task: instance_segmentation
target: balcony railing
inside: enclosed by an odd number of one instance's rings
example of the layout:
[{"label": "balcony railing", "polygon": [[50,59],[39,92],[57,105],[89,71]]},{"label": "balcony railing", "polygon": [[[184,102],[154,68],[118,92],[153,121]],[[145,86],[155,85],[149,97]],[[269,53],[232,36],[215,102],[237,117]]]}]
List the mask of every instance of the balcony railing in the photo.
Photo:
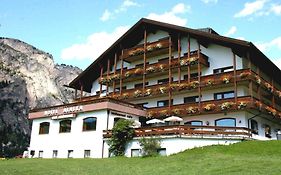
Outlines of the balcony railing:
[{"label": "balcony railing", "polygon": [[[156,55],[162,54],[166,52],[167,53],[168,53],[169,45],[169,38],[164,38],[157,41],[151,43],[147,43],[146,50],[146,56],[149,57]],[[126,61],[131,62],[139,59],[143,57],[144,51],[144,44],[140,44],[132,48],[126,49],[124,51],[122,58]]]},{"label": "balcony railing", "polygon": [[236,102],[235,98],[232,98],[216,100],[202,101],[200,104],[195,102],[193,103],[189,103],[173,105],[171,107],[167,106],[163,107],[156,107],[147,109],[147,117],[154,118],[162,118],[173,115],[182,116],[187,116],[203,114],[221,113],[226,112],[236,111],[240,110],[255,109],[268,114],[269,115],[271,115],[276,118],[281,119],[281,111],[279,111],[271,106],[269,106],[263,103],[257,99],[249,96],[245,96],[243,97],[238,97]]},{"label": "balcony railing", "polygon": [[[181,125],[172,125],[168,126],[148,127],[136,128],[135,131],[134,135],[135,137],[156,136],[171,136],[175,135],[180,136],[185,136],[198,137],[202,138],[209,137],[232,138],[249,138],[252,136],[251,131],[250,129],[243,127],[230,127],[208,126],[201,126]],[[105,130],[103,136],[105,138],[109,138],[113,135],[112,134],[111,130]]]},{"label": "balcony railing", "polygon": [[[140,79],[144,73],[148,76],[152,76],[156,73],[161,73],[163,74],[169,70],[169,62],[168,60],[164,60],[156,63],[146,65],[146,70],[145,70],[141,67],[129,69],[125,69],[124,68],[122,77],[121,77],[121,73],[120,70],[115,73],[110,73],[107,77],[107,74],[103,74],[103,76],[100,80],[100,83],[105,84],[111,84],[115,81],[119,81],[122,78],[123,80],[125,82],[130,80],[134,80],[139,77]],[[189,59],[186,55],[182,57],[181,58],[179,62],[177,58],[173,58],[171,61],[171,69],[174,69],[180,67],[184,67],[188,65],[191,65],[191,67],[198,64],[198,63],[203,65],[207,67],[209,67],[208,57],[201,53],[200,53],[198,58],[198,51],[192,51]]]}]

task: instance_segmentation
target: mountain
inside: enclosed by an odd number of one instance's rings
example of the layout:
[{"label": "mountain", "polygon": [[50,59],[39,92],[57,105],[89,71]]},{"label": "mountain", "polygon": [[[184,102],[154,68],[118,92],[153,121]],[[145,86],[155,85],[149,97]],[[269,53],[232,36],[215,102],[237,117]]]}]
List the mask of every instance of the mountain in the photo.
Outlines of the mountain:
[{"label": "mountain", "polygon": [[63,85],[67,84],[77,76],[82,70],[76,67],[63,64],[61,65],[55,64],[52,55],[36,48],[26,43],[16,39],[4,38],[0,38],[0,157],[12,157],[22,153],[27,147],[29,143],[30,129],[30,121],[26,118],[30,109],[38,108],[67,103],[74,97],[74,90],[64,87]]}]

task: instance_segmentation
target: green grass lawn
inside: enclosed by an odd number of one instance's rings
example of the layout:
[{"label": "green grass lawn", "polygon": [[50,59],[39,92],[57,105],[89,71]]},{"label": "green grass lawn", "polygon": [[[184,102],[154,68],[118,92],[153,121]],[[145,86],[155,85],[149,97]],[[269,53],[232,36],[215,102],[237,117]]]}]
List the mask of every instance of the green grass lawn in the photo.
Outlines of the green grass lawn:
[{"label": "green grass lawn", "polygon": [[166,157],[138,158],[126,158],[122,157],[118,158],[98,159],[13,159],[0,161],[0,175],[9,174],[23,175],[42,174],[50,175],[57,174],[69,174],[74,175],[95,174],[108,175],[112,174],[129,175],[151,174],[156,175],[199,174],[251,174],[255,175],[260,174],[276,174],[281,175],[281,141],[247,141],[227,146],[212,146],[201,148],[192,149],[179,154]]}]

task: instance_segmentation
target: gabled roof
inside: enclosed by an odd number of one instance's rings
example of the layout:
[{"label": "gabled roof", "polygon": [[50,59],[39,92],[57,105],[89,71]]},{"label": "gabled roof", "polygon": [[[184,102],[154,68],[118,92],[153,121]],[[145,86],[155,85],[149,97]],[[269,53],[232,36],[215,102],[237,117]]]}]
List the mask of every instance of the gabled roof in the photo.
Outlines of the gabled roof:
[{"label": "gabled roof", "polygon": [[276,81],[281,84],[281,79],[277,77],[281,77],[281,73],[280,69],[269,60],[254,44],[250,42],[232,38],[221,36],[215,33],[211,32],[202,31],[170,24],[142,18],[114,43],[102,54],[88,67],[78,76],[69,84],[69,87],[76,89],[80,89],[80,85],[83,85],[83,90],[89,92],[91,91],[92,84],[100,75],[100,68],[103,67],[105,73],[107,65],[107,60],[110,59],[113,64],[115,52],[120,55],[122,48],[128,48],[132,47],[138,43],[143,37],[143,32],[145,28],[149,34],[149,32],[154,32],[157,30],[161,30],[166,31],[172,35],[178,36],[179,33],[182,36],[190,35],[190,37],[195,38],[204,46],[206,46],[210,43],[214,43],[220,45],[231,48],[238,56],[244,56],[248,50],[254,63],[254,64],[261,65],[262,71],[268,74],[269,76],[276,77],[275,82]]}]

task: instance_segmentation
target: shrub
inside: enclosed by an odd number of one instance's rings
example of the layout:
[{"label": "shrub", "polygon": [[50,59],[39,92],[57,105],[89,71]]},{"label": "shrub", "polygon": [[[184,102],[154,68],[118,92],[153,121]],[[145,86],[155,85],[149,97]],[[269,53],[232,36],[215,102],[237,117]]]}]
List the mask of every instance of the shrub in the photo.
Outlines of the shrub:
[{"label": "shrub", "polygon": [[114,126],[112,130],[112,136],[109,141],[110,148],[109,149],[110,154],[112,154],[116,156],[124,156],[127,143],[133,139],[134,133],[134,128],[132,127],[133,123],[134,122],[130,120],[120,119]]},{"label": "shrub", "polygon": [[161,148],[161,142],[159,138],[155,138],[151,137],[152,138],[148,138],[142,137],[144,138],[141,138],[139,142],[141,147],[142,147],[143,158],[144,157],[146,157],[157,156],[158,154],[157,150]]}]

